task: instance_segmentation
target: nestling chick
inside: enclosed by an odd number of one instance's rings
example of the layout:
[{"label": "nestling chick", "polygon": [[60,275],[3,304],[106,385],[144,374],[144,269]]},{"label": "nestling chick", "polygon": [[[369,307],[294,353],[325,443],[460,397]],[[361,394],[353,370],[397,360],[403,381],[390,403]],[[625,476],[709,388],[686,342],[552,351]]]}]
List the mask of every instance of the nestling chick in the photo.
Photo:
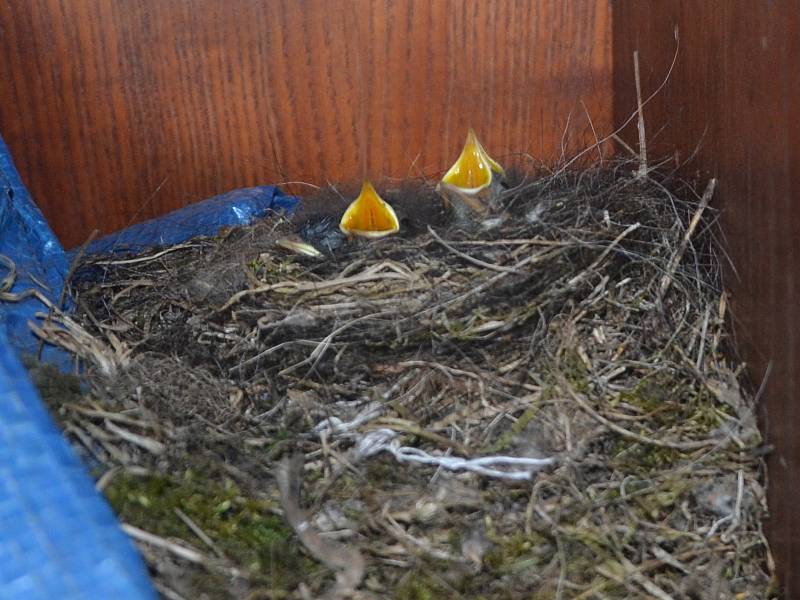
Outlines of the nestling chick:
[{"label": "nestling chick", "polygon": [[370,182],[365,180],[359,195],[347,208],[339,220],[329,214],[314,214],[302,221],[295,234],[278,240],[277,244],[284,248],[306,256],[318,257],[335,252],[355,237],[374,239],[397,233],[400,228],[400,221],[391,205],[382,199]]},{"label": "nestling chick", "polygon": [[339,226],[340,230],[347,236],[358,236],[373,239],[393,234],[399,231],[400,225],[398,218],[392,206],[383,200],[369,181],[365,180],[359,195],[348,207],[341,219]]},{"label": "nestling chick", "polygon": [[280,239],[276,242],[278,246],[304,256],[320,257],[324,254],[331,254],[346,244],[348,237],[339,229],[337,219],[331,215],[317,214],[309,217],[302,222],[295,233]]},{"label": "nestling chick", "polygon": [[444,176],[436,189],[443,197],[446,203],[451,206],[457,223],[461,225],[467,225],[489,216],[494,206],[494,202],[504,188],[503,181],[505,174],[504,168],[488,154],[479,141],[473,129],[470,128],[461,155]]}]

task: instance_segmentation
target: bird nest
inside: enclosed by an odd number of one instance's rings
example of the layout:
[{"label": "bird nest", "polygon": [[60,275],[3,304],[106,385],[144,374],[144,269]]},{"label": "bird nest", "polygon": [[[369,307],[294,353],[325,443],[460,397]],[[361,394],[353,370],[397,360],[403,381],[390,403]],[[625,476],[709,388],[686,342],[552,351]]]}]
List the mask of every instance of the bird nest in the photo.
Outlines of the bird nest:
[{"label": "bird nest", "polygon": [[[278,214],[250,227],[132,257],[84,258],[73,277],[76,315],[51,314],[38,332],[45,340],[72,350],[85,366],[85,385],[44,391],[71,441],[92,468],[128,533],[136,539],[163,597],[223,597],[572,598],[647,598],[760,599],[771,597],[773,567],[762,529],[765,510],[763,443],[754,419],[754,402],[731,344],[710,185],[703,196],[669,176],[637,176],[624,164],[517,178],[500,200],[504,217],[468,227],[437,225],[412,234],[350,244],[322,260],[288,254],[274,243],[292,227]],[[420,183],[417,202],[432,202],[431,190]]]}]

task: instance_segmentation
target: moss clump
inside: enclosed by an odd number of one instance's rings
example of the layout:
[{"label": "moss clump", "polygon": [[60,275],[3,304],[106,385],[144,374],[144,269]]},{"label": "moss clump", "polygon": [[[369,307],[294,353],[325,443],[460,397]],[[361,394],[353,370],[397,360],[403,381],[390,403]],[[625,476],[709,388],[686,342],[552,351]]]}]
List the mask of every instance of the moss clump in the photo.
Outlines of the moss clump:
[{"label": "moss clump", "polygon": [[630,390],[621,392],[611,403],[613,407],[623,403],[636,409],[647,415],[649,425],[668,427],[680,423],[690,422],[697,430],[709,432],[719,426],[721,421],[719,411],[724,415],[731,415],[730,407],[718,406],[705,386],[698,386],[675,373],[661,372],[645,378]]},{"label": "moss clump", "polygon": [[[482,588],[486,588],[487,582],[479,576],[464,573],[459,570],[454,570],[451,564],[434,561],[431,565],[419,567],[403,575],[395,586],[391,597],[400,600],[438,600],[444,598],[457,598],[482,600],[486,598],[482,593]],[[506,595],[494,595],[491,597],[506,600]]]},{"label": "moss clump", "polygon": [[435,600],[448,597],[452,594],[452,591],[442,584],[433,580],[432,578],[423,573],[415,571],[404,576],[398,584],[395,593],[395,597],[399,600]]},{"label": "moss clump", "polygon": [[586,393],[590,391],[589,369],[582,359],[578,349],[565,349],[560,357],[558,368],[560,373],[570,384],[575,391],[579,393]]},{"label": "moss clump", "polygon": [[60,418],[60,409],[69,402],[79,403],[83,400],[81,379],[77,375],[61,373],[54,365],[42,363],[31,357],[26,357],[24,363],[34,384],[42,399],[54,415],[56,419]]},{"label": "moss clump", "polygon": [[555,550],[555,546],[549,539],[542,535],[535,532],[529,535],[520,533],[493,539],[494,545],[486,554],[484,561],[485,567],[495,573],[507,573],[515,571],[521,563],[527,566],[539,566],[550,561]]},{"label": "moss clump", "polygon": [[610,464],[613,468],[622,470],[630,474],[646,475],[652,472],[673,467],[689,459],[689,454],[676,449],[640,443],[633,443],[627,438],[619,436],[610,450]]},{"label": "moss clump", "polygon": [[121,475],[113,479],[105,492],[112,506],[122,520],[160,536],[190,538],[193,534],[176,514],[176,509],[181,510],[212,538],[227,559],[249,572],[252,583],[267,585],[273,590],[291,590],[298,584],[301,573],[308,582],[308,574],[318,569],[313,562],[302,556],[290,530],[278,516],[271,514],[269,502],[245,497],[236,485],[229,480],[223,482],[209,481],[195,471],[187,470],[181,479],[155,475],[147,476]]},{"label": "moss clump", "polygon": [[500,435],[495,442],[487,446],[484,450],[487,454],[494,454],[502,452],[508,449],[512,444],[517,436],[519,436],[534,420],[540,411],[541,406],[537,404],[526,409],[509,430]]}]

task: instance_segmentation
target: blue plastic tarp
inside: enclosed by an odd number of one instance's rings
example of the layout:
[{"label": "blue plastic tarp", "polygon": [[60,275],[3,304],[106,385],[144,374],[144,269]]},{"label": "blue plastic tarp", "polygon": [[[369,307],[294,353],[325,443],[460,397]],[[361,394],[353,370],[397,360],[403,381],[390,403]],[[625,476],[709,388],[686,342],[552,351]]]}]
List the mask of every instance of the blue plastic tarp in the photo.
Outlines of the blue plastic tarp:
[{"label": "blue plastic tarp", "polygon": [[215,236],[221,227],[247,224],[266,215],[270,211],[292,212],[298,203],[296,198],[284,194],[274,186],[259,186],[236,190],[201,201],[158,218],[139,223],[94,241],[86,247],[87,254],[130,253],[138,253],[150,247],[173,245],[196,236]]},{"label": "blue plastic tarp", "polygon": [[[43,304],[33,296],[18,302],[0,302],[0,599],[101,598],[135,600],[155,597],[141,558],[81,464],[47,413],[20,360],[26,354],[37,354],[44,360],[64,366],[67,362],[66,353],[39,343],[27,325],[37,312],[47,311]],[[64,251],[20,179],[4,141],[0,137],[0,253],[14,261],[17,273],[13,287],[4,291],[15,295],[34,288],[54,302],[58,303],[71,256]],[[292,211],[298,201],[269,185],[239,190],[201,202],[93,242],[87,249],[91,253],[142,251],[145,247],[177,243],[198,235],[214,235],[220,227],[246,224],[272,210]],[[9,268],[0,263],[0,282],[8,278]]]},{"label": "blue plastic tarp", "polygon": [[[52,232],[40,211],[31,200],[14,167],[8,150],[0,137],[0,235],[0,253],[10,258],[16,264],[16,279],[13,287],[5,292],[17,294],[33,289],[40,291],[46,296],[58,301],[68,266],[66,257],[61,245]],[[44,309],[43,305],[33,297],[11,304],[0,304],[0,327],[13,347],[24,353],[35,353],[39,345],[28,326],[35,313]],[[45,360],[57,361],[58,353],[54,348],[44,348]],[[0,281],[8,275],[8,269],[0,264]]]},{"label": "blue plastic tarp", "polygon": [[93,483],[42,405],[24,369],[10,348],[4,335],[0,333],[0,599],[118,598],[124,600],[154,598],[145,568],[129,539],[123,534],[110,508],[94,488]]}]

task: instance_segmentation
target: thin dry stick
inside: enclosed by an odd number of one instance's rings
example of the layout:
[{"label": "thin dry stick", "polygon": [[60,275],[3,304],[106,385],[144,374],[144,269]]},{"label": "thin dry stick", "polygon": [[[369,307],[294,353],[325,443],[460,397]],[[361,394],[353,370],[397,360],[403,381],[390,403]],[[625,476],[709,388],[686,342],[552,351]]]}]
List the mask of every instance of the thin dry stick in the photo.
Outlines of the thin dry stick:
[{"label": "thin dry stick", "polygon": [[659,600],[674,600],[674,598],[642,574],[642,572],[632,563],[627,559],[623,558],[622,563],[630,578],[647,591],[650,595]]},{"label": "thin dry stick", "polygon": [[177,517],[186,524],[188,528],[210,548],[219,558],[223,558],[223,553],[215,543],[211,537],[207,534],[189,517],[183,511],[176,507],[174,511]]},{"label": "thin dry stick", "polygon": [[696,210],[684,235],[683,239],[678,249],[669,261],[666,273],[662,279],[659,291],[659,301],[663,299],[666,293],[673,281],[676,270],[686,251],[689,243],[703,215],[709,204],[715,189],[717,180],[712,178],[707,185]]},{"label": "thin dry stick", "polygon": [[[642,103],[642,107],[647,104],[660,93],[670,79],[675,66],[677,62],[680,46],[676,27],[675,38],[677,43],[670,66],[666,75],[658,87]],[[596,147],[593,145],[579,152],[564,164],[559,167],[553,174],[556,177],[564,173],[575,163]],[[616,130],[601,140],[601,143],[616,138],[628,125],[637,115],[637,111],[634,111]]]},{"label": "thin dry stick", "polygon": [[289,458],[284,458],[277,466],[275,474],[285,518],[303,544],[314,557],[336,573],[337,583],[334,590],[343,594],[348,592],[352,593],[359,585],[364,576],[365,566],[363,557],[357,549],[337,542],[323,539],[311,524],[309,518],[301,508],[299,495],[302,482],[303,464],[303,454],[297,454]]},{"label": "thin dry stick", "polygon": [[182,596],[170,588],[167,587],[163,584],[157,581],[152,582],[158,593],[168,600],[188,600],[183,596]]},{"label": "thin dry stick", "polygon": [[603,167],[603,160],[602,143],[598,135],[596,130],[592,118],[585,103],[582,99],[580,102],[586,116],[592,132],[595,139],[595,145],[598,151],[598,164]]},{"label": "thin dry stick", "polygon": [[486,262],[471,256],[458,250],[444,240],[428,225],[428,231],[433,238],[441,245],[454,254],[477,266],[500,272],[509,273],[519,273],[519,270],[513,268]]},{"label": "thin dry stick", "polygon": [[637,109],[638,117],[637,121],[639,140],[639,169],[637,173],[638,178],[646,178],[648,173],[647,162],[647,154],[645,128],[640,76],[639,58],[638,49],[633,52],[635,79],[635,83],[637,95]]},{"label": "thin dry stick", "polygon": [[47,297],[38,290],[31,288],[18,293],[11,293],[10,291],[16,282],[17,272],[16,263],[5,255],[0,254],[0,261],[6,268],[8,272],[0,283],[0,302],[20,302],[30,297],[34,297],[51,310],[58,310]]},{"label": "thin dry stick", "polygon": [[131,432],[114,424],[110,420],[106,419],[104,423],[107,429],[122,439],[135,445],[155,455],[161,455],[166,449],[165,445],[151,438]]},{"label": "thin dry stick", "polygon": [[631,225],[616,237],[604,250],[592,264],[576,276],[569,280],[568,287],[573,287],[587,276],[585,275],[594,270],[621,241],[628,235],[639,228],[642,225],[638,222]]},{"label": "thin dry stick", "polygon": [[[618,582],[618,578],[609,574],[608,578],[592,586],[578,595],[574,597],[574,600],[589,600],[593,598],[605,598],[600,594],[604,589]],[[668,563],[660,559],[651,559],[635,567],[637,572],[643,573],[657,569]],[[674,560],[688,560],[696,556],[702,552],[695,548],[681,554],[677,557],[673,557]],[[607,570],[600,566],[594,568],[599,572]],[[730,548],[720,548],[724,550]],[[632,573],[626,575],[630,577]]]},{"label": "thin dry stick", "polygon": [[[163,256],[173,252],[185,249],[193,248],[197,246],[197,244],[185,243],[169,247],[152,254],[128,259],[108,260],[104,260],[93,262],[92,264],[104,266],[112,266],[129,265],[153,261]],[[87,243],[92,240],[91,239],[87,241]]]},{"label": "thin dry stick", "polygon": [[285,376],[303,366],[311,364],[313,369],[318,364],[322,357],[329,348],[334,338],[341,333],[359,323],[366,320],[375,319],[391,316],[393,312],[386,311],[362,316],[347,322],[334,330],[323,339],[318,342],[312,352],[303,360],[287,367],[278,373],[279,376]]},{"label": "thin dry stick", "polygon": [[[80,247],[78,253],[72,261],[67,272],[64,277],[57,305],[58,310],[63,310],[69,284],[74,274],[84,255],[87,246],[94,240],[99,231],[95,229]],[[45,324],[49,324],[54,314],[54,307],[50,306],[45,320]],[[37,356],[41,357],[45,341],[44,339],[40,338],[37,352]]]},{"label": "thin dry stick", "polygon": [[326,289],[349,286],[364,283],[383,280],[402,280],[409,281],[413,279],[413,273],[391,261],[384,261],[366,269],[359,274],[347,277],[338,277],[334,279],[317,282],[313,281],[308,282],[284,281],[255,288],[243,290],[235,294],[220,307],[217,312],[222,312],[245,297],[280,290],[284,293],[299,293],[313,291],[317,292]]},{"label": "thin dry stick", "polygon": [[4,294],[10,290],[16,280],[16,264],[8,257],[0,253],[0,264],[6,267],[7,273],[1,282],[0,280],[0,294]]},{"label": "thin dry stick", "polygon": [[[494,285],[510,274],[504,271],[493,276],[463,293],[442,303],[428,307],[418,313],[419,316],[457,304],[481,292],[485,289]],[[515,265],[518,270],[521,267],[546,261],[565,251],[567,247],[563,247],[530,255]]]},{"label": "thin dry stick", "polygon": [[674,449],[683,451],[692,450],[703,448],[719,443],[719,440],[715,440],[709,439],[705,440],[682,442],[673,442],[652,438],[632,432],[621,427],[601,415],[593,408],[577,393],[573,389],[564,376],[559,374],[558,376],[559,383],[569,394],[572,399],[586,412],[595,419],[610,429],[622,436],[643,443],[660,447]]},{"label": "thin dry stick", "polygon": [[121,527],[124,532],[135,540],[166,550],[175,555],[181,558],[197,564],[206,564],[210,561],[206,556],[194,549],[176,543],[126,523],[122,523]]},{"label": "thin dry stick", "polygon": [[695,368],[699,373],[703,368],[703,360],[705,352],[706,339],[710,315],[710,306],[705,308],[706,309],[700,334],[700,342],[697,357],[695,363]]},{"label": "thin dry stick", "polygon": [[422,539],[416,538],[408,533],[389,513],[384,506],[383,515],[384,523],[381,523],[386,531],[394,537],[401,543],[412,551],[418,550],[423,554],[439,560],[451,562],[462,563],[467,562],[464,558],[436,548],[430,543]]}]

